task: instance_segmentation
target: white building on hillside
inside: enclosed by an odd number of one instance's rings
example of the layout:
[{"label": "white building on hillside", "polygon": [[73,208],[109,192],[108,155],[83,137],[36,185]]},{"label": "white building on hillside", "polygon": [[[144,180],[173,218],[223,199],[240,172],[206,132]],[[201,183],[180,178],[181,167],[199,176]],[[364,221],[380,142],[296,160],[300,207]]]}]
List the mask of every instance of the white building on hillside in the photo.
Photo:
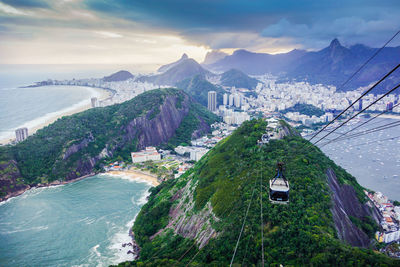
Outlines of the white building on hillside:
[{"label": "white building on hillside", "polygon": [[160,160],[161,158],[161,156],[157,151],[155,147],[146,147],[145,150],[142,150],[138,152],[132,152],[131,155],[133,164],[134,163],[145,162],[145,161],[154,160]]}]

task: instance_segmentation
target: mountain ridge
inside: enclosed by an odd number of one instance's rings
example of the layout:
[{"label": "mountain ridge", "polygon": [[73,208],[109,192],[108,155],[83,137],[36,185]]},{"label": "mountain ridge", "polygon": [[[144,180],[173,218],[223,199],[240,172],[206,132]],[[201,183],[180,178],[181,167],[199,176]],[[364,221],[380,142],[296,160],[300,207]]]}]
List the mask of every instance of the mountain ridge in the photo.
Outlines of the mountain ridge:
[{"label": "mountain ridge", "polygon": [[[259,75],[270,73],[277,76],[281,80],[296,80],[307,81],[311,83],[321,83],[338,87],[371,57],[378,49],[359,44],[351,46],[349,48],[342,46],[338,39],[334,38],[328,47],[315,51],[293,50],[287,53],[277,54],[255,53],[244,50],[237,50],[231,55],[226,57],[212,64],[204,66],[211,70],[218,71],[225,71],[231,68],[236,68],[249,75]],[[400,61],[400,46],[395,47],[386,47],[368,64],[364,68],[345,88],[340,89],[344,91],[355,89],[361,86],[366,86],[378,80]],[[374,91],[375,94],[381,93],[386,90],[400,80],[399,75],[395,75]]]},{"label": "mountain ridge", "polygon": [[[343,169],[337,166],[316,147],[312,146],[307,151],[297,152],[308,142],[293,133],[293,129],[284,122],[279,122],[284,132],[281,140],[274,140],[260,148],[256,144],[265,130],[266,122],[261,120],[252,120],[245,123],[230,136],[220,142],[180,178],[166,182],[151,190],[151,194],[136,219],[133,228],[135,239],[141,248],[140,258],[132,262],[121,263],[120,266],[154,266],[158,265],[199,266],[209,265],[220,266],[229,265],[247,208],[250,207],[234,263],[247,265],[260,264],[261,256],[261,243],[260,228],[264,233],[264,242],[265,264],[270,265],[341,265],[359,266],[384,264],[395,267],[400,262],[368,249],[360,248],[373,246],[373,236],[376,225],[373,218],[373,213],[365,203],[367,200],[362,188],[355,179]],[[286,205],[274,205],[268,201],[268,182],[275,174],[276,160],[285,162],[285,175],[290,183],[290,203]],[[263,223],[260,227],[260,199],[263,204]],[[344,212],[333,216],[334,212],[342,208]],[[362,228],[351,221],[360,220]]]},{"label": "mountain ridge", "polygon": [[28,187],[43,184],[49,184],[55,181],[67,181],[99,171],[104,161],[119,158],[130,161],[130,152],[140,150],[147,146],[157,146],[162,144],[174,147],[183,142],[190,142],[191,138],[197,138],[210,131],[210,124],[217,120],[216,116],[208,111],[181,90],[171,88],[148,91],[129,101],[107,107],[91,109],[83,112],[61,118],[15,146],[0,147],[0,200],[4,200],[9,194]]}]

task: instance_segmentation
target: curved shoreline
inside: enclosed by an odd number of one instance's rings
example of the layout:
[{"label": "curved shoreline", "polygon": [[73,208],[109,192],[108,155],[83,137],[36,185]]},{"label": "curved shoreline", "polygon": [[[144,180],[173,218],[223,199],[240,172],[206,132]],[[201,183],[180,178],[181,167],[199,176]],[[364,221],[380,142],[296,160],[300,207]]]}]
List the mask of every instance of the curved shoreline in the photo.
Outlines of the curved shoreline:
[{"label": "curved shoreline", "polygon": [[15,197],[17,197],[32,189],[41,188],[47,188],[56,186],[63,185],[79,181],[84,179],[90,177],[97,175],[97,173],[93,173],[73,179],[66,181],[59,181],[57,180],[50,183],[44,184],[40,184],[33,186],[27,185],[27,187],[18,191],[12,192],[8,194],[4,197],[0,199],[0,204],[9,200]]},{"label": "curved shoreline", "polygon": [[[44,117],[46,118],[45,121],[38,124],[36,126],[28,127],[29,136],[33,135],[37,131],[43,128],[56,121],[56,120],[65,116],[69,116],[90,109],[91,107],[90,99],[88,99],[86,104],[82,104],[73,108],[74,105],[59,110],[54,112],[49,112],[49,113],[34,120],[36,120]],[[85,87],[92,92],[90,96],[98,95],[99,101],[107,100],[113,97],[116,93],[112,89],[96,87],[86,86],[79,86],[81,87]],[[15,136],[11,137],[5,137],[4,139],[0,139],[0,145],[6,145],[11,143],[15,140]],[[27,121],[18,127],[23,127],[24,124],[27,124],[31,121]],[[83,100],[75,104],[79,104],[87,101]],[[51,114],[54,113],[54,115],[48,118],[45,117]],[[70,86],[76,86],[74,85],[67,85]]]},{"label": "curved shoreline", "polygon": [[66,181],[59,181],[57,180],[50,183],[44,184],[40,184],[33,186],[28,186],[24,189],[19,190],[8,194],[4,197],[0,198],[0,204],[9,200],[15,197],[19,196],[32,189],[39,188],[44,188],[56,186],[63,185],[75,182],[100,174],[108,175],[113,176],[127,177],[132,180],[135,180],[139,182],[144,181],[152,186],[156,186],[160,184],[156,177],[149,174],[134,170],[128,170],[124,171],[112,171],[96,173],[91,173],[87,175]]}]

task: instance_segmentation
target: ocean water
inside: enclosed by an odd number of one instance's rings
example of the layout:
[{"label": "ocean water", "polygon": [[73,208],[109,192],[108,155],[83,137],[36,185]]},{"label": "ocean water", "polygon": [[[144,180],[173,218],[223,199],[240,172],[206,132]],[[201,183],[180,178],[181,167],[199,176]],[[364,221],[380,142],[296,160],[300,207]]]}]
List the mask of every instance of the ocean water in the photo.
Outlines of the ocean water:
[{"label": "ocean water", "polygon": [[99,92],[89,87],[63,86],[50,86],[30,88],[19,88],[23,86],[34,84],[35,82],[50,79],[57,79],[62,80],[67,79],[96,78],[100,78],[120,70],[125,69],[134,73],[147,71],[155,67],[151,65],[142,67],[123,65],[5,65],[0,64],[0,140],[11,138],[15,137],[15,129],[22,127],[34,128],[40,125],[48,119],[73,109],[90,104],[90,97],[98,97]]},{"label": "ocean water", "polygon": [[34,189],[0,204],[0,266],[106,266],[128,260],[132,260],[133,254],[126,254],[131,246],[122,247],[123,243],[131,242],[128,232],[141,207],[146,201],[150,185],[145,183],[106,175],[98,175],[73,183],[55,187]]},{"label": "ocean water", "polygon": [[[398,126],[344,141],[333,143],[320,149],[329,156],[336,163],[345,169],[356,178],[361,185],[372,190],[381,192],[393,200],[400,200],[400,139],[390,139],[391,138],[399,136],[400,126]],[[348,135],[361,131],[387,124],[399,120],[378,118],[352,132]],[[338,130],[344,133],[357,125],[345,127]],[[326,138],[328,139],[338,135],[332,134]],[[381,142],[376,142],[384,139],[389,139]],[[358,123],[362,123],[366,119],[363,119]]]},{"label": "ocean water", "polygon": [[44,87],[22,88],[0,88],[0,140],[7,138],[15,137],[15,129],[22,127],[26,127],[30,130],[35,127],[39,126],[47,120],[65,112],[90,104],[90,97],[99,97],[100,93],[94,89],[89,87],[73,86],[42,86]]}]

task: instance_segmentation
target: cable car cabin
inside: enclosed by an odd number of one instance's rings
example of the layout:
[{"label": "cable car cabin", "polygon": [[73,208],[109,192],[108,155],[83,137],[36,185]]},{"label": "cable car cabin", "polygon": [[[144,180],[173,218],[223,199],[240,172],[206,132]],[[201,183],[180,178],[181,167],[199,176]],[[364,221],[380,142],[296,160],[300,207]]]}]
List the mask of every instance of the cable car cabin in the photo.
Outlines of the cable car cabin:
[{"label": "cable car cabin", "polygon": [[269,198],[271,203],[280,204],[287,204],[289,201],[289,184],[283,174],[283,163],[279,162],[281,163],[278,163],[277,174],[274,178],[270,180]]}]

